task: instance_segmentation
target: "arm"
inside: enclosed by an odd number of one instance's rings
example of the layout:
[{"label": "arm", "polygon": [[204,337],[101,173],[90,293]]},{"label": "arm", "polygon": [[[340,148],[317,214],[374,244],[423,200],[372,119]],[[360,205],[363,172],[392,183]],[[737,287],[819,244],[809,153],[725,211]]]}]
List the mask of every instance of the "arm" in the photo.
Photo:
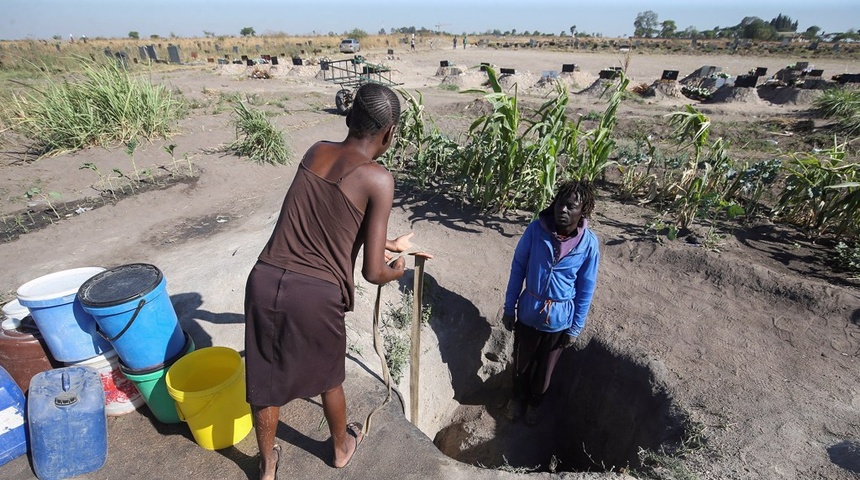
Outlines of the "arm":
[{"label": "arm", "polygon": [[575,295],[574,302],[575,308],[574,317],[571,326],[567,331],[568,336],[578,337],[585,325],[587,314],[591,304],[596,285],[600,252],[596,241],[595,241],[585,260],[578,271],[575,286]]},{"label": "arm", "polygon": [[374,284],[381,285],[393,280],[398,279],[404,274],[405,258],[397,259],[392,267],[387,264],[384,256],[385,250],[388,219],[393,204],[394,180],[390,173],[380,166],[369,177],[367,185],[368,201],[365,214],[364,239],[364,252],[362,272],[365,279]]},{"label": "arm", "polygon": [[517,245],[512,262],[511,267],[510,275],[506,291],[504,306],[504,315],[508,317],[515,317],[516,309],[516,304],[522,290],[530,255],[532,240],[534,233],[534,222],[527,227]]}]

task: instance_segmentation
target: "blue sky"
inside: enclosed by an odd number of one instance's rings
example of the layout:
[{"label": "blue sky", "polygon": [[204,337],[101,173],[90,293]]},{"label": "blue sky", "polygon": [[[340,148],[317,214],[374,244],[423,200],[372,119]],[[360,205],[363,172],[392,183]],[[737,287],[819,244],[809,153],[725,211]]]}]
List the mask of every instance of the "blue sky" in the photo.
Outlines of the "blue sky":
[{"label": "blue sky", "polygon": [[556,0],[402,0],[397,2],[376,0],[320,0],[299,2],[290,0],[140,0],[133,2],[125,0],[0,0],[0,39],[50,38],[54,35],[68,36],[109,37],[126,38],[129,31],[138,31],[143,38],[155,34],[165,37],[173,33],[182,37],[201,37],[204,30],[220,35],[237,35],[243,27],[253,27],[258,34],[281,32],[298,35],[334,32],[339,34],[357,27],[374,34],[382,28],[409,26],[433,28],[439,23],[448,32],[480,32],[494,29],[561,33],[575,24],[580,32],[599,32],[607,36],[632,35],[637,12],[652,10],[658,14],[659,21],[674,20],[680,31],[692,25],[700,30],[737,25],[745,16],[757,16],[767,21],[782,13],[799,22],[798,29],[802,31],[814,24],[829,33],[860,29],[860,0],[760,0],[756,1],[730,0],[653,0],[649,2],[634,0],[561,1]]}]

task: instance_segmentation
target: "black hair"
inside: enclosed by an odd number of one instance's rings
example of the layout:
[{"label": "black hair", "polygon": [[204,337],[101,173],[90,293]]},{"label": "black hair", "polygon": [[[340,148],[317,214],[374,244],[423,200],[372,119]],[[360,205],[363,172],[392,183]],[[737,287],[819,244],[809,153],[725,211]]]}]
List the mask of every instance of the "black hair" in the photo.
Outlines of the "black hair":
[{"label": "black hair", "polygon": [[594,191],[593,184],[586,180],[571,180],[560,183],[555,197],[547,210],[552,211],[558,201],[563,201],[573,195],[582,200],[582,217],[589,218],[595,206]]},{"label": "black hair", "polygon": [[398,123],[400,115],[400,103],[396,94],[389,88],[383,85],[375,83],[368,83],[361,86],[356,92],[352,106],[346,118],[346,122],[351,134],[361,137],[369,135],[374,135],[380,131]]}]

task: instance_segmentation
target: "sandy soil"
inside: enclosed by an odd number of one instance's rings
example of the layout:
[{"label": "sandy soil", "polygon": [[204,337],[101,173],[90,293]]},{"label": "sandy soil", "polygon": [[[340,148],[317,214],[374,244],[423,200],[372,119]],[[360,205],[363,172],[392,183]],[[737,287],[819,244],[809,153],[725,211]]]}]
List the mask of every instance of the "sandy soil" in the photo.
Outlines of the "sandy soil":
[{"label": "sandy soil", "polygon": [[[602,191],[592,226],[603,244],[600,281],[583,342],[598,338],[665,365],[667,390],[704,430],[706,445],[683,460],[687,469],[700,478],[856,478],[860,471],[860,383],[856,375],[860,343],[860,294],[856,285],[828,271],[825,246],[813,244],[796,231],[766,222],[730,232],[717,253],[679,241],[658,243],[643,228],[656,212],[613,200],[609,191]],[[343,118],[333,113],[336,86],[319,79],[317,66],[279,67],[268,80],[250,79],[248,70],[199,64],[153,77],[208,106],[193,110],[176,137],[143,145],[134,153],[137,167],[163,171],[175,168],[162,146],[173,142],[181,173],[187,153],[195,169],[194,177],[115,200],[86,201],[101,189],[98,175],[79,166],[91,161],[103,172],[132,170],[123,148],[99,148],[37,160],[22,153],[26,143],[8,135],[0,153],[0,214],[8,218],[47,206],[22,197],[32,187],[61,194],[61,201],[90,208],[0,244],[0,259],[4,272],[0,290],[8,300],[21,283],[54,271],[88,265],[114,266],[134,262],[151,262],[163,270],[181,320],[200,346],[219,344],[242,350],[242,300],[245,278],[267,237],[296,166],[258,166],[212,149],[235,138],[227,112],[213,113],[215,100],[220,93],[262,98],[277,115],[271,121],[288,133],[297,159],[316,139],[340,140],[346,133]],[[510,257],[527,220],[522,214],[499,218],[463,211],[442,199],[400,191],[391,218],[390,235],[415,229],[418,241],[439,257],[426,267],[438,294],[453,300],[433,322],[424,347],[427,368],[438,368],[425,388],[433,393],[422,399],[421,429],[431,437],[450,422],[462,399],[504,371],[510,339],[497,321]],[[423,93],[428,110],[445,129],[463,128],[476,114],[474,98],[438,86],[448,83],[467,88],[480,86],[480,75],[467,68],[485,62],[515,70],[519,94],[536,102],[549,90],[537,85],[544,71],[560,70],[563,63],[577,63],[581,71],[564,79],[574,93],[592,86],[601,68],[621,65],[624,55],[471,49],[365,54],[369,61],[393,66],[396,81]],[[632,54],[629,71],[634,83],[652,85],[664,69],[679,69],[682,76],[704,65],[718,65],[735,75],[763,65],[773,72],[797,59],[723,56],[647,56]],[[802,115],[809,103],[803,99],[776,104],[742,93],[702,107],[717,124],[722,121]],[[370,319],[374,289],[360,280],[357,310],[348,319],[349,342],[363,353],[368,367],[378,371],[370,346]],[[623,105],[619,115],[640,120],[647,128],[664,129],[662,116],[681,104],[670,92]],[[589,94],[573,94],[573,112],[601,110],[600,100]],[[828,76],[851,69],[848,61],[815,62]],[[468,69],[462,76],[436,75],[441,59]],[[477,423],[476,429],[493,430],[496,416]],[[396,299],[396,290],[389,288],[385,298]]]}]

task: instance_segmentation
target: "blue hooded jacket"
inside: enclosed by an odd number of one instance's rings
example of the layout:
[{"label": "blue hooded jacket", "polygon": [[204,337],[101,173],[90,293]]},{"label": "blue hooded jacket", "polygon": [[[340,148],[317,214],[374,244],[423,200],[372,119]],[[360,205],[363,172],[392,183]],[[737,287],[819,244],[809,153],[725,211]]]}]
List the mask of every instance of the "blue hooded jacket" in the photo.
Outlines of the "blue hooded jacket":
[{"label": "blue hooded jacket", "polygon": [[553,245],[553,235],[546,223],[539,218],[529,224],[519,242],[514,253],[504,306],[504,314],[513,316],[516,310],[517,321],[543,332],[557,332],[565,330],[568,335],[577,337],[584,327],[595,288],[600,254],[597,237],[586,226],[579,244],[568,254],[559,259],[555,259],[555,249]]}]

